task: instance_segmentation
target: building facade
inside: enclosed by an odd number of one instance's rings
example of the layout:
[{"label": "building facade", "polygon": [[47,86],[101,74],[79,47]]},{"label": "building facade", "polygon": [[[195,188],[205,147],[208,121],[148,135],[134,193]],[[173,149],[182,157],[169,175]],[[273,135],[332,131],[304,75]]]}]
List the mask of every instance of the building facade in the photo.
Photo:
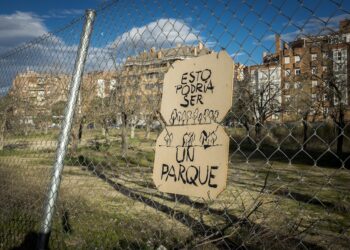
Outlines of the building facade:
[{"label": "building facade", "polygon": [[259,65],[250,66],[248,71],[251,79],[251,85],[256,85],[257,80],[262,86],[266,85],[266,79],[271,79],[271,65],[279,65],[274,68],[281,71],[274,77],[281,77],[273,82],[275,87],[279,86],[281,96],[277,98],[280,103],[280,108],[274,117],[281,122],[291,122],[306,119],[310,121],[321,121],[337,113],[341,108],[344,112],[345,120],[350,121],[350,102],[349,98],[350,92],[349,58],[350,42],[350,20],[344,20],[340,22],[338,31],[326,35],[308,36],[299,38],[289,43],[284,42],[281,45],[281,39],[279,35],[275,35],[275,53],[263,54],[263,64]]},{"label": "building facade", "polygon": [[256,65],[249,67],[249,76],[250,82],[249,91],[251,96],[249,104],[254,116],[256,120],[262,122],[262,121],[271,120],[276,121],[280,119],[280,113],[282,108],[281,87],[281,67],[278,63],[273,62],[269,63],[265,63],[264,65]]},{"label": "building facade", "polygon": [[[78,99],[78,113],[83,115],[87,113],[91,110],[101,109],[98,115],[103,115],[107,108],[107,104],[115,106],[116,113],[119,111],[130,114],[139,119],[146,119],[141,118],[155,113],[159,108],[164,75],[172,64],[176,61],[203,55],[212,52],[200,43],[196,46],[192,46],[184,45],[173,48],[163,49],[157,51],[153,48],[148,52],[145,51],[135,56],[127,58],[125,62],[119,69],[111,71],[92,71],[83,75],[81,89]],[[42,73],[31,71],[27,71],[17,75],[13,81],[12,87],[9,92],[12,97],[21,101],[24,105],[17,103],[15,111],[26,120],[31,120],[30,124],[34,123],[33,118],[37,117],[41,114],[51,115],[52,109],[56,103],[67,101],[69,83],[72,76],[61,74]],[[109,97],[111,100],[104,100]]]},{"label": "building facade", "polygon": [[14,104],[14,115],[21,117],[20,122],[34,125],[35,118],[47,116],[51,116],[51,111],[56,104],[62,102],[66,102],[68,94],[68,86],[70,78],[69,75],[61,74],[40,73],[28,70],[26,72],[18,74],[13,81],[13,85],[9,92]]},{"label": "building facade", "polygon": [[127,58],[125,63],[119,72],[117,82],[117,87],[121,98],[117,98],[117,106],[122,110],[127,108],[128,113],[138,118],[132,120],[152,120],[151,116],[155,116],[160,107],[161,96],[164,79],[164,75],[175,61],[182,60],[208,54],[212,52],[201,43],[195,46],[185,45],[177,46],[173,48],[169,48],[157,50],[152,47],[149,51],[145,51],[135,56]]}]

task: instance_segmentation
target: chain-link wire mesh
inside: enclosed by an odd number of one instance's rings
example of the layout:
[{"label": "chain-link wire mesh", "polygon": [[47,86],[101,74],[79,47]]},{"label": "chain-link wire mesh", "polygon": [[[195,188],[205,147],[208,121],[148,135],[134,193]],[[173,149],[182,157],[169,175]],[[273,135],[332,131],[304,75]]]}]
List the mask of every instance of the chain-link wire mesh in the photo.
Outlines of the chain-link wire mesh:
[{"label": "chain-link wire mesh", "polygon": [[37,234],[40,230],[44,202],[46,198],[48,185],[56,148],[61,119],[68,94],[68,88],[77,52],[77,48],[84,19],[78,18],[53,34],[48,34],[4,54],[0,57],[1,110],[0,179],[1,192],[0,199],[0,249],[7,249],[18,246],[23,242],[35,242]]},{"label": "chain-link wire mesh", "polygon": [[[350,181],[350,106],[349,95],[350,3],[342,1],[137,1],[109,1],[98,8],[78,101],[61,183],[49,244],[50,248],[155,249],[194,248],[234,249],[238,248],[299,249],[346,249],[350,244],[350,205],[349,201]],[[83,23],[82,17],[61,30],[24,45],[0,57],[1,100],[0,201],[0,248],[32,245],[39,229],[64,108]],[[234,84],[232,108],[222,123],[230,139],[229,163],[227,187],[215,200],[206,201],[202,199],[159,192],[151,179],[156,139],[165,126],[159,111],[164,75],[175,61],[197,57],[226,49],[234,61]],[[188,117],[177,117],[184,124],[188,123]]]}]

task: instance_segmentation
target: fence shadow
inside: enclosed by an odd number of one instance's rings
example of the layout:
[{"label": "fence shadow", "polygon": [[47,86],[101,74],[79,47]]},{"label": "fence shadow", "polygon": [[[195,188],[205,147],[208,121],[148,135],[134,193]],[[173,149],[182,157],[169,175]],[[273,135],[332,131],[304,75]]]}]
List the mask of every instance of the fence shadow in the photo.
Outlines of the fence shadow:
[{"label": "fence shadow", "polygon": [[[116,182],[109,178],[103,171],[103,166],[96,167],[86,156],[79,155],[75,160],[82,166],[89,171],[95,176],[109,184],[114,189],[125,196],[129,198],[142,203],[152,208],[169,216],[191,229],[193,235],[181,246],[185,248],[198,237],[202,237],[207,240],[214,243],[218,248],[235,249],[245,248],[253,249],[257,248],[257,245],[248,246],[244,239],[237,238],[234,234],[231,238],[226,234],[228,229],[232,227],[238,227],[242,229],[246,232],[254,233],[255,236],[260,232],[267,238],[263,239],[259,239],[259,241],[263,240],[271,246],[272,240],[275,245],[278,238],[283,245],[278,245],[277,249],[282,247],[295,245],[297,243],[301,242],[301,239],[288,235],[284,235],[273,232],[264,226],[255,223],[245,218],[239,218],[229,213],[225,210],[214,209],[207,206],[207,204],[196,202],[191,200],[186,196],[178,195],[161,196],[153,193],[152,196],[173,202],[178,202],[213,214],[222,217],[227,223],[221,228],[210,226],[201,221],[194,218],[188,214],[172,208],[157,201],[141,194],[142,192],[138,191]],[[323,249],[323,248],[314,243],[309,242],[302,240],[303,245],[309,248],[316,249]],[[259,242],[260,246],[263,242]]]},{"label": "fence shadow", "polygon": [[231,139],[230,142],[230,155],[234,154],[241,155],[245,157],[249,156],[249,159],[260,159],[264,161],[268,159],[271,161],[276,161],[280,162],[287,163],[291,162],[295,164],[303,164],[312,166],[315,164],[320,167],[338,168],[343,166],[348,169],[350,168],[350,153],[343,153],[341,157],[330,151],[324,153],[324,150],[320,151],[313,149],[303,149],[302,147],[294,149],[283,148],[283,147],[278,148],[271,145],[265,144],[258,144],[246,142],[238,145],[235,141]]},{"label": "fence shadow", "polygon": [[[39,240],[43,239],[47,239],[49,238],[48,236],[41,233],[31,231],[26,234],[24,239],[20,245],[15,247],[11,248],[11,250],[35,250],[39,249],[38,246],[38,244]],[[49,250],[49,248],[47,245],[48,242],[46,242],[45,245],[45,250]]]}]

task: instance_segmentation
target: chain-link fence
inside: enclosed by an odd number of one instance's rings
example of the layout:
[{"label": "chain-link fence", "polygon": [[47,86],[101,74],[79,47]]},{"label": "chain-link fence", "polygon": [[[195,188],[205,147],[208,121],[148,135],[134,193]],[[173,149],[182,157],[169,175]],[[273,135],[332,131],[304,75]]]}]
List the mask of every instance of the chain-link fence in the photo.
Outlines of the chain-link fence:
[{"label": "chain-link fence", "polygon": [[[76,104],[74,117],[61,179],[56,177],[52,166],[57,165],[56,149],[60,132],[65,127],[64,116],[73,82],[79,82],[77,78],[78,53],[85,17],[78,18],[63,28],[17,48],[0,56],[0,249],[28,249],[36,246],[39,235],[50,231],[49,248],[127,249],[220,248],[226,249],[249,248],[347,249],[350,244],[350,125],[350,12],[350,3],[345,1],[136,1],[108,1],[97,9],[89,48]],[[156,138],[165,127],[160,112],[164,75],[175,62],[205,55],[225,49],[234,61],[234,84],[232,109],[221,124],[230,138],[227,187],[214,201],[159,192],[152,180],[152,173]],[[52,207],[48,201],[53,198],[51,179],[58,186],[60,195]],[[53,213],[52,224],[45,224],[48,211]],[[180,117],[179,121],[186,125],[188,118]]]}]

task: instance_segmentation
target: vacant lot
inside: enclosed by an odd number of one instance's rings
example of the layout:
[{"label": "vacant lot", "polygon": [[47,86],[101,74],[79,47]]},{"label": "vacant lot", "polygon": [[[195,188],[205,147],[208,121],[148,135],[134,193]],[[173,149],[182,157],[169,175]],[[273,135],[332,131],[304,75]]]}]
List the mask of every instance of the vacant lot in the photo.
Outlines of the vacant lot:
[{"label": "vacant lot", "polygon": [[[237,143],[232,138],[228,184],[227,188],[215,201],[205,202],[201,200],[161,193],[155,189],[151,177],[154,155],[154,143],[157,135],[153,133],[150,139],[145,139],[143,131],[138,131],[135,138],[129,140],[128,156],[121,156],[119,130],[114,130],[107,141],[94,130],[85,135],[76,154],[67,156],[50,245],[54,248],[136,248],[153,249],[162,245],[168,248],[180,247],[219,248],[236,248],[240,246],[255,248],[323,248],[346,249],[350,242],[350,170],[338,165],[322,166],[307,161],[303,162],[303,157],[292,159],[276,154],[267,157],[268,152],[275,152],[272,147],[254,148],[243,142]],[[29,243],[39,229],[42,210],[54,155],[55,144],[51,143],[58,134],[25,138],[12,138],[0,155],[0,248],[8,248]],[[42,145],[37,148],[31,145]]]}]

